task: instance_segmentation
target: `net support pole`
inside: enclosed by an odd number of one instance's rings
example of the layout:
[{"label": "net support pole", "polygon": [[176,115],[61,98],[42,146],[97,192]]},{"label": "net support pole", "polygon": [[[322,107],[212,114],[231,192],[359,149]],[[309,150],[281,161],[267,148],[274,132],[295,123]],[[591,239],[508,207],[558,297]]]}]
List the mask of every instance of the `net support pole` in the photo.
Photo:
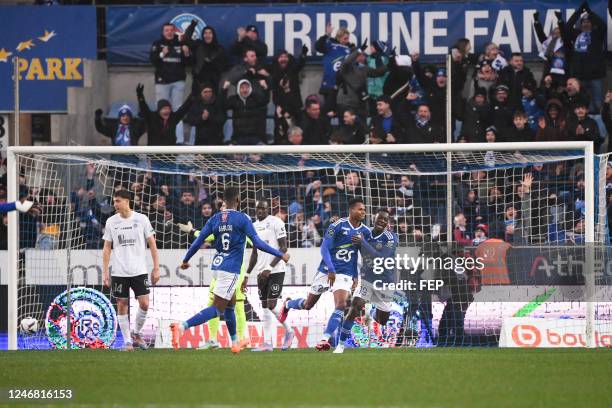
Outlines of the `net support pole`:
[{"label": "net support pole", "polygon": [[[447,242],[449,246],[453,239],[453,227],[452,182],[452,152],[448,151],[446,154],[447,159],[446,202],[446,228]],[[446,62],[447,77],[446,94],[446,141],[449,146],[452,142],[452,126],[451,95],[452,97],[451,88],[451,55],[448,55]]]},{"label": "net support pole", "polygon": [[19,57],[14,57],[12,61],[13,61],[14,65],[14,80],[13,78],[14,86],[14,116],[14,146],[20,146],[20,91],[19,68]]},{"label": "net support pole", "polygon": [[596,347],[595,336],[595,307],[594,303],[595,293],[595,202],[595,170],[594,165],[595,157],[592,143],[588,143],[584,148],[585,182],[585,266],[583,271],[585,286],[586,316],[585,317],[585,331],[586,347],[591,348]]},{"label": "net support pole", "polygon": [[71,350],[72,332],[72,296],[71,292],[72,286],[71,250],[72,246],[72,231],[73,225],[71,204],[72,182],[71,178],[72,174],[70,165],[68,165],[66,173],[66,180],[65,185],[66,195],[66,206],[65,210],[67,214],[67,236],[66,255],[67,275],[67,302],[66,306],[67,314],[66,325],[67,323],[66,340],[67,350]]},{"label": "net support pole", "polygon": [[[17,211],[12,211],[7,214],[8,218],[8,256],[7,275],[8,279],[7,283],[8,287],[7,300],[8,320],[8,350],[17,350],[18,312],[18,252],[19,248],[18,225],[18,216]],[[7,148],[7,197],[9,202],[18,200],[17,193],[17,163],[15,153]]]}]

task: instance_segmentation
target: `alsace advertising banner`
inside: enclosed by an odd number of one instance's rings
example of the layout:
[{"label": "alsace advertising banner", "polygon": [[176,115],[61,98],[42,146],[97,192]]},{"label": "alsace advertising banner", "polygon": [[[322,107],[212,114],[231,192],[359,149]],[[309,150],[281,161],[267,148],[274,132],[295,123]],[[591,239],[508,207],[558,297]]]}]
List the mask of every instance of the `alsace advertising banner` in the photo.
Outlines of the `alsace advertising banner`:
[{"label": "alsace advertising banner", "polygon": [[51,7],[4,6],[0,8],[0,26],[3,32],[0,41],[0,112],[12,111],[14,107],[13,64],[12,57],[19,57],[20,95],[20,110],[27,112],[62,112],[67,110],[67,88],[71,86],[81,86],[83,82],[84,64],[85,59],[95,59],[97,55],[96,42],[96,11],[94,7],[85,6]]},{"label": "alsace advertising banner", "polygon": [[[199,21],[195,35],[200,36],[203,28],[209,25],[215,29],[221,44],[228,48],[235,39],[237,27],[253,24],[258,28],[259,36],[268,45],[268,56],[273,56],[279,49],[285,49],[292,53],[301,49],[303,43],[309,47],[311,56],[316,56],[313,43],[324,33],[328,21],[336,28],[343,26],[352,32],[351,41],[356,44],[366,39],[386,41],[401,54],[419,52],[425,60],[442,60],[456,40],[464,37],[470,39],[475,50],[481,50],[486,42],[492,41],[500,45],[504,53],[523,52],[527,58],[536,59],[539,49],[533,26],[533,13],[538,10],[545,32],[549,32],[556,23],[555,11],[561,10],[566,20],[580,5],[583,0],[556,1],[540,0],[534,1],[518,0],[502,2],[427,2],[336,4],[292,4],[263,6],[259,5],[223,5],[123,7],[119,6],[107,8],[107,58],[110,64],[149,64],[149,52],[151,43],[160,37],[162,23],[172,22],[182,33],[194,18]],[[606,0],[594,0],[588,2],[592,10],[611,26]],[[608,40],[609,51],[612,42]]]}]

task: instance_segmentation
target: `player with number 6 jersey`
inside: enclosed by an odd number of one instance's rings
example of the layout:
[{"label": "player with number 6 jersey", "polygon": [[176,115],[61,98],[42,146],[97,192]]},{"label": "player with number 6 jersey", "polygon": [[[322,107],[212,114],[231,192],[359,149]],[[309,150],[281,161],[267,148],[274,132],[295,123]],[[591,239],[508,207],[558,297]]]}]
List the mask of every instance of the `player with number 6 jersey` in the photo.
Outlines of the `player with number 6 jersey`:
[{"label": "player with number 6 jersey", "polygon": [[249,217],[237,210],[240,203],[240,191],[234,187],[228,187],[224,193],[224,201],[226,209],[215,214],[205,225],[200,234],[190,247],[181,265],[181,269],[186,269],[190,267],[188,263],[191,258],[200,248],[208,236],[215,235],[213,246],[216,250],[211,269],[216,280],[213,305],[204,309],[186,321],[171,323],[172,345],[175,349],[179,348],[180,337],[185,329],[202,324],[213,318],[224,315],[226,323],[232,342],[232,352],[237,353],[241,350],[236,333],[236,320],[234,310],[234,305],[236,300],[235,291],[243,261],[246,237],[250,238],[254,247],[278,257],[287,263],[290,254],[283,253],[267,244],[259,238]]}]

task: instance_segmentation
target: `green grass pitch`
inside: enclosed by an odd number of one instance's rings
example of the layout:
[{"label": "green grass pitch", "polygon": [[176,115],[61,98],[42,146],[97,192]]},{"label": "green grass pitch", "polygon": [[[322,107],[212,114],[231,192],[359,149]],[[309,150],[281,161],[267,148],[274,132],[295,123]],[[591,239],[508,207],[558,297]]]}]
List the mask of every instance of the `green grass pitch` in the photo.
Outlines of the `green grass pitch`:
[{"label": "green grass pitch", "polygon": [[[53,352],[45,351],[0,352],[0,388],[3,394],[0,406],[18,406],[6,400],[6,390],[14,388],[60,389],[71,388],[75,396],[70,404],[57,402],[52,406],[177,407],[289,407],[294,408],[319,407],[552,407],[557,408],[612,407],[612,350],[606,349],[477,349],[442,348],[428,349],[347,350],[343,355],[306,350],[266,353],[253,353],[247,350],[235,356],[227,350],[204,351],[198,350],[151,350],[146,352],[92,351]],[[51,406],[47,403],[27,403],[22,406]]]}]

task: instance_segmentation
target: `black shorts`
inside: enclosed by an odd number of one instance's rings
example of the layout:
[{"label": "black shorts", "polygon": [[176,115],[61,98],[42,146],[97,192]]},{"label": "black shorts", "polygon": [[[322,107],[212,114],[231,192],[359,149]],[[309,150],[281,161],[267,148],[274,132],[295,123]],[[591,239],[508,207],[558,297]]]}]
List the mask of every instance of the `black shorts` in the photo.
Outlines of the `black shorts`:
[{"label": "black shorts", "polygon": [[111,292],[113,297],[118,298],[129,298],[129,288],[133,290],[136,297],[150,294],[149,285],[150,287],[148,274],[144,274],[133,277],[111,277]]},{"label": "black shorts", "polygon": [[259,275],[257,280],[259,297],[261,301],[268,300],[275,300],[279,298],[282,291],[285,273],[283,272],[269,274],[271,275],[266,279]]}]

